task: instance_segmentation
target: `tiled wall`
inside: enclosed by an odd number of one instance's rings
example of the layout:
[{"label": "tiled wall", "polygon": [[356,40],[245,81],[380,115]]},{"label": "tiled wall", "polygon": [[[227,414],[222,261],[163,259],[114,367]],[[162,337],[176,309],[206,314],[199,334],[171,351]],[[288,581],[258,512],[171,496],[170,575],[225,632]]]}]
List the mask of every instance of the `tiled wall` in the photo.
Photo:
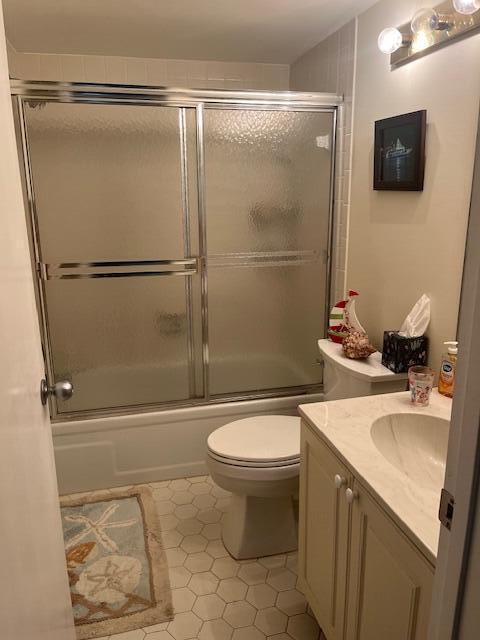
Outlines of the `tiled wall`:
[{"label": "tiled wall", "polygon": [[335,214],[333,265],[333,280],[332,295],[334,302],[341,299],[345,294],[346,280],[346,260],[350,204],[352,153],[353,106],[356,39],[356,21],[353,20],[310,50],[293,64],[290,71],[290,86],[291,90],[328,92],[345,96],[340,115],[337,148],[337,176],[335,194]]},{"label": "tiled wall", "polygon": [[288,90],[289,86],[289,66],[280,64],[242,63],[134,58],[106,56],[38,54],[18,53],[10,44],[8,48],[10,72],[11,77],[22,79],[82,82],[89,82],[150,85],[163,85],[192,88]]}]

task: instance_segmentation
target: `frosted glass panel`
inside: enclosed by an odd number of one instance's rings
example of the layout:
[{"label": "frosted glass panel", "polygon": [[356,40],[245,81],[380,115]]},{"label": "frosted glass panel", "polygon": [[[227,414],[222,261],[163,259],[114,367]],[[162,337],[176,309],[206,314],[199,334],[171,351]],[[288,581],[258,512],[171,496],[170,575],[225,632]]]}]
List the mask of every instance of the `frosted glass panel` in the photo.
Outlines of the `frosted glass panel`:
[{"label": "frosted glass panel", "polygon": [[175,259],[184,256],[179,113],[177,108],[111,105],[45,103],[34,108],[27,105],[25,110],[43,263],[156,259]]},{"label": "frosted glass panel", "polygon": [[333,117],[331,113],[322,113],[205,109],[205,148],[206,204],[208,220],[208,255],[225,253],[306,250],[320,251],[326,248],[330,199],[331,150],[331,140]]},{"label": "frosted glass panel", "polygon": [[150,277],[137,277],[66,280],[53,280],[46,283],[47,300],[51,342],[56,380],[71,379],[74,385],[74,396],[67,402],[59,402],[59,411],[67,412],[146,404],[189,398],[187,327],[185,292],[185,278],[168,276]]},{"label": "frosted glass panel", "polygon": [[227,267],[210,269],[209,276],[210,389],[212,394],[218,394],[315,384],[321,382],[321,370],[316,364],[317,354],[317,341],[324,333],[324,319],[325,281],[323,264],[313,263],[291,266]]}]

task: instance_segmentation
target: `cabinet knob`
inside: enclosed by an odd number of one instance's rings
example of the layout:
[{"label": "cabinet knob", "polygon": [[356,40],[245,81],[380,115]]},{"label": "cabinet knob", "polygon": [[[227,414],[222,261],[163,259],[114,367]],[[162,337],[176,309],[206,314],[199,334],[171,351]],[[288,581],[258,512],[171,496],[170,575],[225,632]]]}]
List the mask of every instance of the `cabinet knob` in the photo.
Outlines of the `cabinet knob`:
[{"label": "cabinet knob", "polygon": [[336,488],[339,489],[343,487],[346,483],[346,478],[343,477],[338,474],[337,473],[334,477],[334,483]]},{"label": "cabinet knob", "polygon": [[346,497],[347,503],[352,504],[358,497],[358,493],[354,491],[350,488],[347,488],[345,493]]}]

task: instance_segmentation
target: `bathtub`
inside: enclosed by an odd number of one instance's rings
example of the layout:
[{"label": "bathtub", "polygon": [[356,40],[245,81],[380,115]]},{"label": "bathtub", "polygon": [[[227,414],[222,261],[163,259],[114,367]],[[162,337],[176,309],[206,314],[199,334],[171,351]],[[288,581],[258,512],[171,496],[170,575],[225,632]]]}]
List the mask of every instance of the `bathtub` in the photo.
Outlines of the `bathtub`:
[{"label": "bathtub", "polygon": [[205,455],[206,439],[211,432],[220,426],[234,420],[261,414],[297,415],[297,406],[302,403],[323,401],[322,393],[223,403],[155,412],[58,423],[52,424],[52,429],[59,489],[61,494],[199,475],[206,474]]}]

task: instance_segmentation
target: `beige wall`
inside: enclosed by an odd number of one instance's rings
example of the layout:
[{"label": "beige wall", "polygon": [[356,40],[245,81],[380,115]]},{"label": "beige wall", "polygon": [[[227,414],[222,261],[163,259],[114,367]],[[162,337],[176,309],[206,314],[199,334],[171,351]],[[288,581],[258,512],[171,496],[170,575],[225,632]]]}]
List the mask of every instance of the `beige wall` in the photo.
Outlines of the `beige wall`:
[{"label": "beige wall", "polygon": [[354,79],[356,23],[352,20],[306,53],[292,65],[290,75],[290,86],[291,90],[328,92],[344,96],[344,103],[339,114],[339,124],[337,146],[335,198],[335,218],[332,267],[332,305],[344,296],[346,284],[346,252],[350,201],[353,86]]},{"label": "beige wall", "polygon": [[9,43],[8,53],[10,76],[18,79],[82,82],[89,82],[149,85],[163,85],[193,88],[286,90],[289,86],[289,66],[284,64],[242,63],[210,62],[205,61],[150,59],[108,56],[39,54],[17,52]]},{"label": "beige wall", "polygon": [[[360,319],[367,329],[376,346],[381,347],[383,330],[398,328],[411,306],[424,291],[432,299],[432,318],[429,333],[431,342],[430,363],[437,370],[443,341],[455,338],[472,176],[480,91],[480,35],[476,35],[438,51],[394,71],[390,71],[388,57],[380,53],[376,45],[377,35],[385,26],[403,24],[422,4],[422,0],[383,0],[359,17],[355,98],[351,206],[347,269],[347,285],[361,292],[358,309]],[[427,109],[426,173],[424,191],[420,193],[376,192],[372,190],[373,156],[373,129],[375,120],[419,109]]]}]

